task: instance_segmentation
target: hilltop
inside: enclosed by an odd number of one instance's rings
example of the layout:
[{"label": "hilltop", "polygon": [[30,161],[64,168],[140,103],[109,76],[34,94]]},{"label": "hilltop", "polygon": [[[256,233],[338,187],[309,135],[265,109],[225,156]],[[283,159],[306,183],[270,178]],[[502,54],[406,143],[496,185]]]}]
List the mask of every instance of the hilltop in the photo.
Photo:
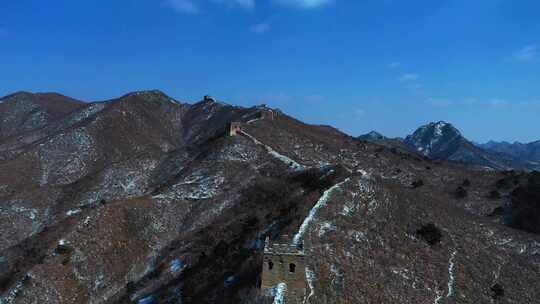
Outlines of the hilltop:
[{"label": "hilltop", "polygon": [[[354,138],[332,127],[306,124],[277,110],[261,105],[243,109],[209,97],[193,104],[180,102],[159,91],[144,91],[101,102],[83,102],[66,97],[50,99],[31,93],[19,93],[0,99],[0,121],[4,122],[0,139],[0,298],[4,303],[254,303],[266,302],[259,292],[264,239],[294,234],[304,242],[310,303],[532,303],[539,299],[538,278],[540,274],[540,239],[535,224],[537,180],[535,174],[478,168],[442,159],[434,160],[417,151],[407,151]],[[418,134],[407,141],[420,144],[431,143],[430,154],[444,147]],[[231,122],[239,122],[241,132],[235,136],[228,135]],[[301,225],[312,211],[309,225]]]}]

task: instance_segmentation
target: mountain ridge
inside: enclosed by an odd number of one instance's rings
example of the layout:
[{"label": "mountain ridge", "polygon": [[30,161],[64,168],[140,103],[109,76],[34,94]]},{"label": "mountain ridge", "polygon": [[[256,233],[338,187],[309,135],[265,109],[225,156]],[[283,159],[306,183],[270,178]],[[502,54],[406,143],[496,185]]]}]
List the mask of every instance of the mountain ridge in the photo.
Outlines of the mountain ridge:
[{"label": "mountain ridge", "polygon": [[[306,255],[306,287],[311,303],[432,302],[442,294],[450,294],[447,298],[479,303],[491,302],[496,296],[491,289],[504,290],[504,303],[533,303],[540,295],[535,283],[539,275],[540,235],[528,233],[529,221],[523,230],[511,229],[499,211],[514,197],[510,193],[529,183],[530,175],[466,167],[452,162],[431,160],[426,157],[356,139],[332,127],[307,124],[277,110],[260,106],[245,108],[207,100],[192,104],[174,103],[165,95],[150,93],[124,96],[104,102],[89,103],[59,119],[0,140],[0,274],[0,301],[23,303],[263,303],[273,301],[257,288],[263,263],[263,245],[266,238],[276,239],[281,235],[301,235]],[[518,194],[521,214],[528,216],[529,189]],[[241,130],[237,136],[228,136],[231,122],[240,122]],[[33,113],[23,111],[21,121]]]},{"label": "mountain ridge", "polygon": [[497,144],[493,142],[482,144],[474,143],[463,136],[461,132],[450,123],[443,121],[429,123],[421,126],[412,133],[404,138],[389,139],[380,134],[375,138],[367,134],[358,137],[358,138],[381,144],[388,146],[403,148],[403,144],[408,147],[409,151],[419,153],[433,159],[442,159],[460,162],[471,165],[488,167],[499,170],[520,169],[539,170],[540,152],[540,140],[527,145],[519,144]]}]

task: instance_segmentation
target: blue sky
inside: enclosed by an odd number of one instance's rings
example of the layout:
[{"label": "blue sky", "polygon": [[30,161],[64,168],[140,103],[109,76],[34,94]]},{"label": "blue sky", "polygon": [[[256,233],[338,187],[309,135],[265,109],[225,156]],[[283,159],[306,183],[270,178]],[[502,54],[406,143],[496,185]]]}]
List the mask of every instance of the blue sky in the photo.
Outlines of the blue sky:
[{"label": "blue sky", "polygon": [[468,138],[480,142],[488,140],[529,141],[540,139],[540,0],[428,0],[424,1],[368,0],[106,0],[83,1],[63,0],[1,0],[0,6],[0,96],[20,90],[58,92],[84,100],[103,100],[119,96],[129,91],[157,88],[182,101],[195,102],[206,93],[233,104],[248,105],[267,103],[307,122],[333,125],[353,136],[375,129],[389,136],[404,136],[425,122],[443,120],[454,123]]}]

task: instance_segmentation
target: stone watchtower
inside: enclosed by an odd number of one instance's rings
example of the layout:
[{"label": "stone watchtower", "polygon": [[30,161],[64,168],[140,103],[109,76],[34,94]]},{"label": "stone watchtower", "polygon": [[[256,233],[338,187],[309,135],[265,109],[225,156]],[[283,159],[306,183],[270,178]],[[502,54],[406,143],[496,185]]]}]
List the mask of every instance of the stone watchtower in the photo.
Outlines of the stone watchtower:
[{"label": "stone watchtower", "polygon": [[264,257],[261,288],[264,294],[268,294],[272,289],[276,288],[279,283],[286,283],[285,299],[287,304],[299,304],[303,303],[306,294],[307,284],[305,269],[305,255],[301,246],[293,245],[291,240],[288,236],[284,236],[272,243],[267,237],[265,244],[264,253]]},{"label": "stone watchtower", "polygon": [[215,98],[209,95],[205,95],[203,98],[204,101],[207,102],[217,102]]},{"label": "stone watchtower", "polygon": [[232,122],[230,125],[229,135],[232,136],[236,136],[241,130],[241,123],[239,122]]},{"label": "stone watchtower", "polygon": [[281,114],[282,114],[281,110],[268,108],[265,106],[264,106],[260,113],[261,113],[261,118],[265,119],[266,120],[274,120],[278,119]]}]

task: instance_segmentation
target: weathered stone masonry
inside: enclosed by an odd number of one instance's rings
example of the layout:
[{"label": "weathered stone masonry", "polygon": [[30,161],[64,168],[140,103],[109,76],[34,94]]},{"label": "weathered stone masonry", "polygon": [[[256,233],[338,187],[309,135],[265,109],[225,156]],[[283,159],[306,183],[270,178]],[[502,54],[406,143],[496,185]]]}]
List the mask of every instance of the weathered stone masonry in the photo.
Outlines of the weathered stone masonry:
[{"label": "weathered stone masonry", "polygon": [[285,236],[272,243],[267,237],[265,245],[262,276],[262,284],[261,286],[263,293],[267,292],[271,290],[281,283],[285,283],[287,287],[285,299],[287,304],[298,304],[303,303],[306,294],[307,284],[305,270],[305,255],[301,247],[292,244],[289,237]]}]

